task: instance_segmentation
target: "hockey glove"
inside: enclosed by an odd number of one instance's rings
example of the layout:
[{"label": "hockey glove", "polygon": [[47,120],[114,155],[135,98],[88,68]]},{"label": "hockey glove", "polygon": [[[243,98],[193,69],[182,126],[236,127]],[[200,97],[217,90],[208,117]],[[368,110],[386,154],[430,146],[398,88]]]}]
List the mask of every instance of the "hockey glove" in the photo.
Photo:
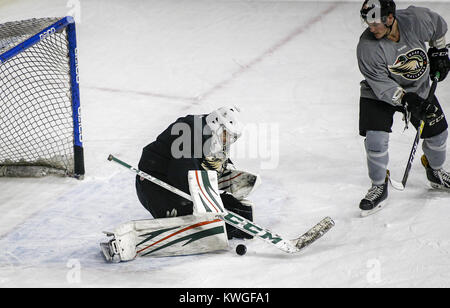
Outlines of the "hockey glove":
[{"label": "hockey glove", "polygon": [[224,160],[220,159],[221,158],[210,157],[206,157],[202,160],[201,165],[204,170],[212,170],[216,171],[220,174],[224,169]]},{"label": "hockey glove", "polygon": [[[220,196],[223,204],[225,208],[229,211],[233,212],[253,222],[253,209],[251,205],[244,201],[240,201],[236,199],[233,195],[226,193],[222,193]],[[244,238],[245,239],[251,239],[254,237],[228,224],[226,224],[226,227],[228,239],[236,238],[240,239]]]},{"label": "hockey glove", "polygon": [[430,62],[430,78],[434,78],[431,76],[435,76],[438,71],[440,74],[439,81],[443,81],[446,77],[450,69],[450,61],[448,55],[448,49],[446,48],[438,49],[435,47],[431,47],[428,51],[428,55]]},{"label": "hockey glove", "polygon": [[436,113],[438,109],[435,105],[425,100],[415,93],[409,92],[404,95],[402,99],[402,104],[407,111],[414,117],[420,120],[429,121],[436,117]]},{"label": "hockey glove", "polygon": [[206,157],[202,160],[201,164],[202,168],[207,171],[208,170],[212,170],[217,172],[218,174],[218,178],[220,178],[223,174],[226,169],[236,169],[230,160],[231,159],[224,158],[224,159],[212,157]]}]

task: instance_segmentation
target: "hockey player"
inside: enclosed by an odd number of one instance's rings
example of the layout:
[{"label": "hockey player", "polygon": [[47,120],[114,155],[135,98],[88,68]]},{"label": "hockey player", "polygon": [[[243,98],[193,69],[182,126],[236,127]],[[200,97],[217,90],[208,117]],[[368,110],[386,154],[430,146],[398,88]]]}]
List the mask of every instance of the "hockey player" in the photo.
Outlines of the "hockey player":
[{"label": "hockey player", "polygon": [[[393,123],[394,112],[404,112],[406,124],[410,120],[417,130],[421,119],[426,120],[422,136],[423,140],[423,150],[422,163],[426,170],[427,177],[433,188],[450,189],[450,174],[443,169],[446,158],[447,122],[442,109],[436,97],[429,102],[425,100],[430,90],[430,79],[440,72],[440,82],[447,77],[450,66],[445,38],[447,27],[445,20],[438,14],[426,8],[412,6],[398,11],[393,0],[365,0],[360,11],[361,17],[368,26],[361,36],[357,49],[357,56],[359,68],[365,79],[361,83],[359,128],[361,136],[365,137],[368,171],[372,184],[367,194],[361,201],[359,206],[363,213],[372,212],[381,206],[380,203],[388,197],[388,173],[387,175],[389,136]],[[430,43],[427,51],[426,43]]]},{"label": "hockey player", "polygon": [[[239,112],[237,108],[222,107],[208,114],[200,115],[188,115],[178,119],[159,135],[155,140],[144,148],[137,168],[189,194],[188,170],[213,170],[217,172],[219,181],[228,171],[234,167],[229,158],[229,147],[242,135],[242,126],[238,117]],[[189,215],[193,213],[193,203],[155,184],[137,176],[135,184],[138,198],[142,204],[151,214],[155,218],[173,217]],[[226,209],[252,221],[252,203],[244,198],[237,199],[233,194],[225,192],[220,195]],[[228,238],[253,238],[247,234],[231,226],[226,226]]]},{"label": "hockey player", "polygon": [[[259,177],[248,172],[236,170],[229,158],[230,145],[242,135],[242,126],[238,118],[239,110],[235,108],[222,107],[208,114],[200,115],[189,115],[179,118],[158,136],[155,141],[144,147],[138,166],[139,170],[192,197],[183,199],[173,190],[169,190],[139,176],[136,177],[135,184],[138,198],[142,204],[152,215],[154,219],[135,220],[123,223],[110,232],[105,232],[111,239],[99,245],[107,261],[119,262],[132,260],[138,256],[167,256],[195,254],[227,249],[231,238],[253,238],[246,233],[226,223],[215,215],[219,212],[207,211],[208,204],[222,206],[229,212],[233,212],[249,220],[253,218],[253,205],[246,197],[259,185]],[[200,190],[204,197],[200,202],[197,198]],[[192,174],[198,175],[200,170],[200,178],[193,178]],[[214,198],[220,195],[221,202]]]}]

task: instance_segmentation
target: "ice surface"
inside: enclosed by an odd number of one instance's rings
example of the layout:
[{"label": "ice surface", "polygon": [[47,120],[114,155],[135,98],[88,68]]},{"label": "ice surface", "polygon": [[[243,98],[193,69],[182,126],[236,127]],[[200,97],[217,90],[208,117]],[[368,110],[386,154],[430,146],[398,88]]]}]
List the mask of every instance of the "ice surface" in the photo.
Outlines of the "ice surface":
[{"label": "ice surface", "polygon": [[[80,66],[82,119],[87,174],[84,181],[51,177],[40,179],[0,179],[0,287],[35,286],[210,287],[409,287],[450,286],[450,233],[450,194],[430,190],[419,160],[419,149],[405,192],[390,191],[389,203],[383,211],[363,219],[359,217],[358,203],[369,187],[362,139],[358,134],[359,71],[356,64],[355,48],[363,28],[358,15],[360,2],[238,1],[181,1],[167,0],[141,1],[94,1],[19,0],[1,2],[0,17],[2,22],[38,17],[76,15],[80,22],[77,27]],[[106,264],[100,252],[99,243],[105,238],[101,231],[108,230],[125,221],[150,217],[138,202],[134,189],[134,176],[126,170],[105,160],[110,153],[136,166],[142,149],[177,117],[192,113],[205,113],[225,104],[235,104],[241,107],[244,119],[264,142],[264,132],[273,134],[268,144],[244,137],[237,143],[253,143],[253,149],[241,151],[234,161],[241,168],[261,174],[263,182],[252,198],[256,204],[255,221],[278,233],[293,238],[303,233],[325,216],[331,216],[337,224],[327,235],[298,255],[287,255],[257,240],[246,243],[249,251],[243,258],[232,251],[193,256],[162,258],[142,258],[128,263]],[[400,114],[391,135],[390,168],[395,179],[401,178],[415,133],[412,129],[404,132]],[[446,80],[438,86],[437,92],[444,109],[450,112],[450,89]],[[422,3],[414,1],[415,5],[425,5],[439,12],[450,22],[450,5],[444,2]]]}]

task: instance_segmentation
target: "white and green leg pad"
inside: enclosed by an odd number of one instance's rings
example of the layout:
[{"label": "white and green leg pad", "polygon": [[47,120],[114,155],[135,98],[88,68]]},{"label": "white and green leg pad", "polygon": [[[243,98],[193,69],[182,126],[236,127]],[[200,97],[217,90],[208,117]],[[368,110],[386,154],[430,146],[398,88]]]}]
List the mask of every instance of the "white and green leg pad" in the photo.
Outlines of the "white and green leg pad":
[{"label": "white and green leg pad", "polygon": [[132,260],[138,256],[154,256],[157,257],[196,254],[228,249],[228,241],[224,222],[214,216],[216,214],[205,214],[196,216],[192,215],[176,217],[145,220],[130,221],[119,226],[112,232],[105,232],[107,235],[112,237],[108,242],[100,244],[103,253],[107,261],[114,262],[127,261]]}]

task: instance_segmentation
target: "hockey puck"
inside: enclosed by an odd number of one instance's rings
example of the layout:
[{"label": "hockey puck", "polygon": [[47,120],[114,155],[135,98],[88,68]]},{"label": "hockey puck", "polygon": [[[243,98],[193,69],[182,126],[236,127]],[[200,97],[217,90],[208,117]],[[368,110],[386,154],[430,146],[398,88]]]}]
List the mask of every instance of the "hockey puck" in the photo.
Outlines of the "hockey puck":
[{"label": "hockey puck", "polygon": [[236,253],[239,255],[245,255],[247,251],[247,247],[243,244],[238,244],[240,245],[237,245],[236,249]]}]

